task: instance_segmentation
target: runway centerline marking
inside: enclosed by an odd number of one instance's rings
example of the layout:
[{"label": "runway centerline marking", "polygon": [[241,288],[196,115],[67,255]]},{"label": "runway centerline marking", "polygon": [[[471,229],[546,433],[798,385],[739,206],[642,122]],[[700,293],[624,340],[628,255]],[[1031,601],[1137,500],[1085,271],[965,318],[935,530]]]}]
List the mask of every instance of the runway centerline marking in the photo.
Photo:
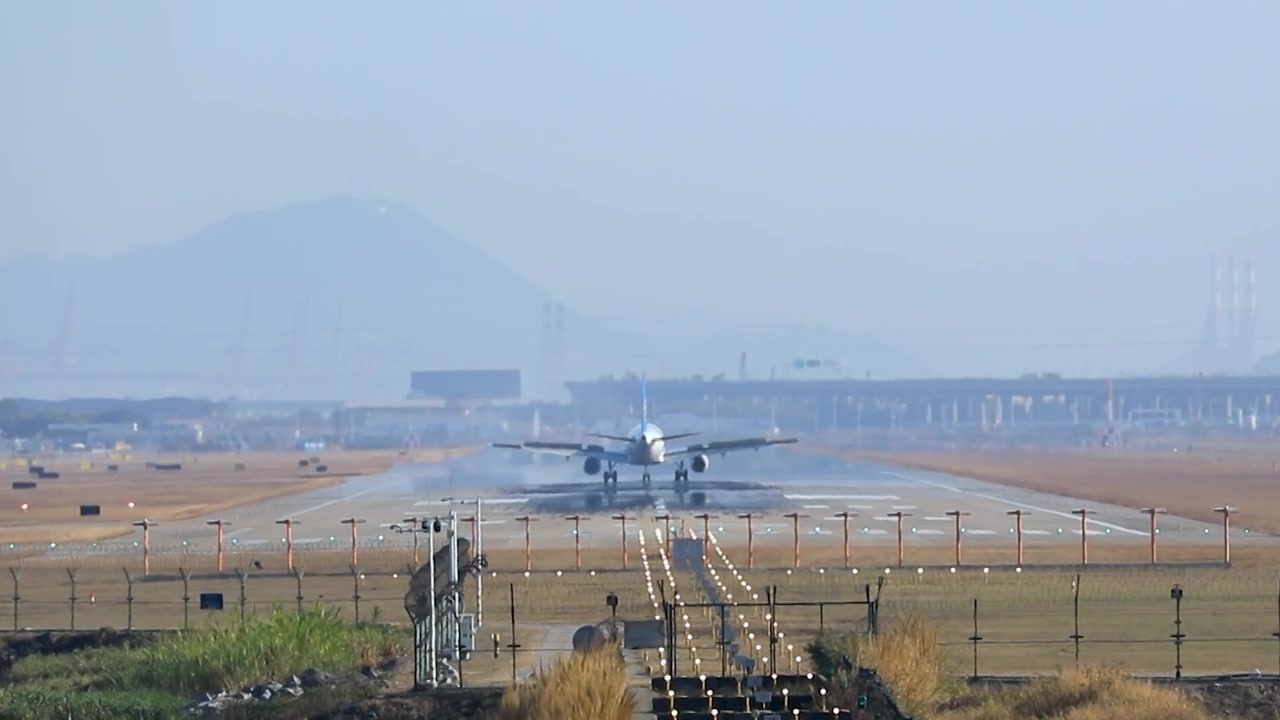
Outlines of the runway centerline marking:
[{"label": "runway centerline marking", "polygon": [[[1070,513],[1062,512],[1029,504],[1012,501],[978,492],[962,490],[958,488],[922,478],[914,478],[884,470],[884,474],[906,480],[911,480],[946,490],[988,500],[1005,505],[1057,516],[1077,521],[1079,517]],[[1148,536],[1147,532],[1133,529],[1098,520],[1088,520],[1089,523],[1132,535],[1144,537]]]}]

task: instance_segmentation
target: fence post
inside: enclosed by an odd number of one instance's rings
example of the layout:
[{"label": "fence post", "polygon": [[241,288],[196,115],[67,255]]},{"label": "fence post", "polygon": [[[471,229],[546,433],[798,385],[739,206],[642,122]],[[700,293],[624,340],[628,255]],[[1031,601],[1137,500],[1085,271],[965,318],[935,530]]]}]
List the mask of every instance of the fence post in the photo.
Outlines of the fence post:
[{"label": "fence post", "polygon": [[358,568],[355,564],[351,564],[350,570],[353,581],[353,593],[352,597],[354,609],[354,620],[357,625],[360,621],[360,582],[361,576]]},{"label": "fence post", "polygon": [[296,582],[296,593],[297,611],[300,616],[303,612],[303,603],[304,597],[302,584],[303,574],[303,570],[296,566],[293,568],[293,572]]},{"label": "fence post", "polygon": [[[1277,638],[1278,644],[1280,644],[1280,583],[1278,583],[1277,600],[1277,622],[1278,620],[1277,628],[1278,628],[1277,632],[1272,633],[1272,636]],[[1280,667],[1280,645],[1278,645],[1278,667]],[[15,594],[15,614],[16,612],[16,592]],[[15,616],[15,629],[16,627],[16,614]]]},{"label": "fence post", "polygon": [[190,603],[189,584],[191,573],[188,569],[181,567],[179,569],[183,584],[183,594],[182,598],[183,604],[183,631],[189,630],[189,607]]},{"label": "fence post", "polygon": [[979,600],[974,597],[972,614],[973,622],[973,634],[969,639],[973,645],[973,679],[976,680],[979,676],[979,644],[983,639],[979,633],[979,625],[978,614]]},{"label": "fence post", "polygon": [[1170,596],[1174,601],[1175,605],[1175,631],[1172,635],[1175,647],[1175,679],[1181,679],[1182,673],[1181,649],[1185,635],[1181,629],[1182,624],[1180,608],[1183,595],[1183,590],[1177,583],[1171,587]]},{"label": "fence post", "polygon": [[239,597],[240,621],[244,623],[246,616],[246,606],[247,602],[246,591],[246,583],[249,572],[244,568],[238,567],[235,569],[239,582]]},{"label": "fence post", "polygon": [[21,599],[20,594],[20,586],[21,568],[10,567],[9,570],[12,578],[13,590],[12,599],[13,609],[13,630],[16,632],[19,628],[19,604]]},{"label": "fence post", "polygon": [[70,579],[71,589],[71,594],[69,598],[70,606],[70,630],[74,631],[76,628],[75,615],[77,598],[77,569],[67,568],[66,570]]},{"label": "fence post", "polygon": [[127,619],[126,632],[132,632],[133,628],[133,605],[134,599],[133,590],[134,578],[126,566],[123,570],[126,580],[127,592],[126,596],[127,614]]},{"label": "fence post", "polygon": [[1074,656],[1076,668],[1079,669],[1080,653],[1080,644],[1083,637],[1080,631],[1079,598],[1081,576],[1078,572],[1072,582],[1073,602],[1073,622],[1074,632],[1069,638],[1073,640],[1074,646]]}]

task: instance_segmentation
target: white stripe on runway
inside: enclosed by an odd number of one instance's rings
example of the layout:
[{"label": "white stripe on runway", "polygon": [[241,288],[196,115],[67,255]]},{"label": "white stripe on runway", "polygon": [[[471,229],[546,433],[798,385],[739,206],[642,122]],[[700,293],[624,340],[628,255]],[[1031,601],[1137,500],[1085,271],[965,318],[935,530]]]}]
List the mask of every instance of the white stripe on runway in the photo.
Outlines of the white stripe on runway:
[{"label": "white stripe on runway", "polygon": [[898,496],[894,495],[807,495],[785,494],[784,498],[792,500],[872,500],[891,501],[902,499]]},{"label": "white stripe on runway", "polygon": [[[941,489],[964,494],[1009,506],[1062,517],[1078,521],[1078,516],[1065,512],[1057,511],[1024,503],[1020,503],[993,496],[961,489],[921,478],[911,478],[895,473],[885,471],[884,474],[906,480],[910,480],[930,485]],[[1139,531],[1098,520],[1088,520],[1089,523],[1132,535],[1145,537],[1149,534],[1144,531]]]}]

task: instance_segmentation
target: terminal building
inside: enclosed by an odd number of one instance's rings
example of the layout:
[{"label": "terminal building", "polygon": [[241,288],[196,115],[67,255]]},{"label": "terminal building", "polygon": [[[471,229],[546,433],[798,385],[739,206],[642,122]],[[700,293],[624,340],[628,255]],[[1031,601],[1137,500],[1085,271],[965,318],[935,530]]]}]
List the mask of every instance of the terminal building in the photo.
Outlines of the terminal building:
[{"label": "terminal building", "polygon": [[[1271,430],[1279,410],[1280,376],[1220,376],[1129,378],[1063,378],[1052,374],[1010,379],[857,380],[853,379],[794,380],[732,380],[695,378],[648,381],[649,414],[675,413],[710,418],[751,419],[788,432],[817,432],[865,429],[969,429],[1117,425],[1121,426],[1184,425]],[[638,416],[641,380],[633,375],[567,383],[574,411],[586,424],[609,418]]]}]

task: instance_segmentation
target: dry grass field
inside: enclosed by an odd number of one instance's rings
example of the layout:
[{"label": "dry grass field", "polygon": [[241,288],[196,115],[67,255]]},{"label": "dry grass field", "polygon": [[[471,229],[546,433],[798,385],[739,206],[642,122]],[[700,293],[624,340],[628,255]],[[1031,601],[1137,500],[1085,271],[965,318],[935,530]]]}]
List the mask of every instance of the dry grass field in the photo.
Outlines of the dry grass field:
[{"label": "dry grass field", "polygon": [[[1171,673],[1173,669],[1173,605],[1168,592],[1175,582],[1185,589],[1183,662],[1185,673],[1280,671],[1278,574],[1280,561],[1273,550],[1240,547],[1232,569],[1141,566],[1144,548],[1138,546],[1129,558],[1137,562],[1132,569],[1085,569],[1080,586],[1081,664],[1118,666],[1137,672]],[[1072,570],[980,571],[983,563],[1003,560],[995,548],[973,548],[972,565],[954,574],[935,567],[917,574],[917,565],[944,565],[950,558],[946,547],[921,548],[904,568],[890,568],[883,593],[885,621],[917,611],[938,627],[953,672],[972,673],[973,601],[979,601],[979,671],[985,674],[1049,673],[1074,666]],[[499,633],[502,646],[510,641],[509,599],[514,584],[518,640],[525,648],[518,666],[526,669],[544,649],[546,625],[595,623],[608,618],[607,593],[618,593],[620,617],[648,619],[655,613],[644,592],[638,550],[633,549],[631,570],[620,571],[618,554],[601,550],[583,551],[583,571],[572,570],[572,554],[535,555],[535,571],[525,577],[522,552],[504,551],[489,554],[492,565],[484,577],[485,621],[481,648],[491,651],[490,633]],[[302,581],[286,574],[282,555],[258,555],[265,569],[250,569],[245,585],[245,612],[265,612],[275,605],[294,606],[300,593],[304,605],[340,608],[346,617],[354,616],[358,583],[360,617],[407,622],[402,599],[407,585],[408,553],[364,551],[356,577],[350,573],[346,552],[299,553]],[[209,556],[153,557],[152,579],[134,583],[134,626],[147,628],[182,627],[184,620],[183,586],[177,568],[190,568],[188,619],[191,626],[239,616],[240,584],[232,568],[249,566],[249,555],[230,556],[225,576],[215,577]],[[757,552],[757,568],[745,570],[745,548],[725,546],[726,555],[761,598],[765,586],[777,585],[781,601],[825,602],[859,598],[892,559],[892,547],[867,547],[854,559],[859,573],[843,569],[837,549],[789,571],[790,554],[779,547]],[[128,619],[126,567],[140,575],[138,558],[87,558],[77,562],[76,627],[125,627]],[[17,626],[39,628],[69,627],[71,584],[65,563],[31,558],[21,563]],[[825,629],[865,628],[865,609],[860,607],[783,607],[777,619],[794,650]],[[477,653],[476,677],[509,678],[510,660],[504,649],[496,661],[489,652]],[[1167,560],[1212,560],[1213,547],[1169,546]],[[0,577],[0,627],[12,626],[12,583]],[[199,611],[198,598],[204,592],[223,592],[223,611]],[[1045,561],[1072,561],[1077,548],[1069,545],[1043,548]],[[693,578],[676,576],[682,592],[693,592]],[[699,637],[710,634],[714,619],[706,612]],[[719,666],[712,645],[702,662]],[[468,604],[474,608],[475,583],[468,583]]]},{"label": "dry grass field", "polygon": [[[907,545],[905,565],[899,569],[891,542],[852,538],[852,570],[844,568],[840,540],[802,538],[800,567],[793,570],[790,538],[775,537],[755,543],[755,568],[748,570],[744,537],[720,537],[728,557],[761,597],[763,587],[776,584],[783,600],[815,602],[861,598],[865,584],[886,574],[883,611],[886,621],[917,610],[937,626],[952,670],[972,673],[974,600],[978,605],[978,669],[985,674],[1050,673],[1075,666],[1072,568],[1012,570],[1013,542],[965,545],[965,568],[949,573],[952,551],[948,544]],[[1174,660],[1172,584],[1185,588],[1183,672],[1280,671],[1280,555],[1275,549],[1241,544],[1233,550],[1233,568],[1145,567],[1147,542],[1113,538],[1090,544],[1091,563],[1134,563],[1127,569],[1086,568],[1082,574],[1079,609],[1080,663],[1114,665],[1138,672],[1172,673]],[[1241,525],[1280,530],[1280,474],[1273,476],[1264,450],[1247,449],[1200,457],[1172,457],[1149,451],[1090,451],[1023,454],[860,455],[864,457],[1133,506],[1157,503],[1178,514],[1213,520],[1212,506],[1227,503],[1243,508]],[[402,621],[410,551],[363,549],[353,576],[346,551],[298,551],[302,580],[287,574],[281,553],[228,553],[225,574],[217,576],[213,555],[153,555],[151,578],[133,583],[133,625],[144,628],[195,626],[240,613],[241,587],[233,568],[245,568],[244,612],[263,612],[275,604],[336,607],[352,617],[358,601],[360,617]],[[495,631],[510,643],[509,599],[514,585],[518,641],[527,648],[517,665],[522,671],[542,660],[548,626],[597,622],[608,618],[607,593],[618,593],[620,617],[651,619],[655,611],[643,590],[639,543],[629,542],[629,570],[621,570],[621,547],[583,549],[581,571],[575,571],[573,548],[539,549],[535,532],[531,574],[526,577],[523,549],[492,550],[486,575],[484,644]],[[144,513],[159,520],[203,514],[230,494],[239,505],[246,496],[228,492],[229,483],[243,482],[244,492],[289,493],[313,482],[334,482],[297,467],[298,454],[204,457],[178,474],[146,470],[142,458],[110,475],[102,468],[53,467],[64,474],[33,492],[63,492],[59,503],[75,508],[89,492],[108,488],[120,506],[135,493],[148,498]],[[141,557],[24,558],[0,552],[0,563],[20,571],[17,588],[0,572],[0,627],[67,628],[71,622],[71,568],[75,568],[75,626],[82,628],[128,625],[129,591],[124,570],[141,575]],[[794,652],[821,628],[864,627],[865,609],[830,606],[781,609],[778,620]],[[405,459],[396,454],[335,454],[324,459],[331,473],[368,474]],[[1080,545],[1027,541],[1026,565],[1076,563]],[[1164,562],[1217,561],[1222,555],[1217,544],[1179,545],[1161,544],[1160,557]],[[511,661],[504,651],[499,659],[480,651],[472,669],[476,678],[509,679]],[[0,510],[0,538],[11,537],[16,520],[11,496]],[[199,595],[223,592],[224,610],[199,610]],[[112,509],[97,499],[109,523],[132,521],[139,513]],[[179,567],[192,573],[184,599]],[[700,634],[709,635],[714,619],[704,613]],[[173,491],[175,475],[197,482]],[[681,590],[692,591],[693,578],[680,576]],[[227,468],[237,461],[247,466],[240,474]],[[22,477],[12,466],[1,477]]]},{"label": "dry grass field", "polygon": [[[338,451],[317,454],[327,470],[317,473],[313,464],[301,468],[298,463],[312,454],[301,452],[135,456],[119,460],[90,459],[77,457],[32,459],[33,463],[60,474],[56,479],[39,480],[13,458],[8,458],[0,472],[0,543],[88,542],[104,540],[132,532],[129,524],[143,517],[159,521],[187,519],[279,497],[335,485],[350,477],[378,473],[402,461],[436,461],[472,451],[471,447],[415,451],[402,455],[395,451]],[[80,504],[100,504],[101,516],[81,519],[78,513]],[[182,463],[181,471],[164,471],[148,468],[147,463]],[[12,489],[13,481],[36,481],[36,489]],[[106,469],[111,464],[118,466],[116,472]]]},{"label": "dry grass field", "polygon": [[1232,522],[1238,526],[1280,535],[1280,444],[1256,443],[1184,448],[1180,452],[1137,449],[1101,449],[1023,452],[935,452],[923,453],[843,452],[848,457],[959,475],[1011,486],[1135,508],[1158,506],[1183,517],[1212,522],[1222,519],[1212,509],[1227,504],[1241,509]]}]

